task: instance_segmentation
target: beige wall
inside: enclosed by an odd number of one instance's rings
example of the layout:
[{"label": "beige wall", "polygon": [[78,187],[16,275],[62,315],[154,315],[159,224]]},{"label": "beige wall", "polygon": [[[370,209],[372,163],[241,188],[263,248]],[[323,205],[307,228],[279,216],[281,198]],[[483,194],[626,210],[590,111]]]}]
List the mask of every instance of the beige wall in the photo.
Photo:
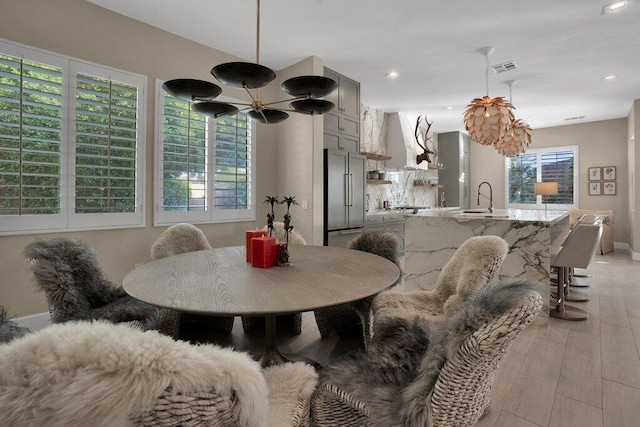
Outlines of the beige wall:
[{"label": "beige wall", "polygon": [[[145,214],[146,227],[135,229],[0,237],[0,304],[5,306],[10,315],[22,316],[46,311],[46,300],[33,285],[27,262],[20,253],[26,244],[37,238],[52,236],[81,237],[96,250],[100,263],[111,280],[118,284],[135,264],[149,261],[149,249],[155,239],[165,228],[152,227],[153,179],[154,93],[155,79],[189,77],[212,81],[210,70],[214,64],[238,60],[230,55],[195,43],[114,13],[82,0],[17,0],[2,3],[0,37],[17,42],[81,59],[141,74],[147,76],[147,154]],[[213,246],[239,245],[244,243],[244,230],[266,224],[267,205],[262,204],[265,195],[277,194],[279,188],[301,198],[311,198],[315,216],[320,199],[320,224],[322,224],[322,195],[296,187],[290,188],[288,184],[278,185],[287,175],[277,176],[278,164],[283,161],[285,166],[311,169],[311,160],[317,150],[318,128],[321,136],[322,128],[313,118],[304,117],[269,126],[259,125],[257,131],[257,222],[248,222],[200,225]],[[309,224],[318,224],[318,218],[293,212],[293,225],[314,235],[320,233]],[[296,70],[316,71],[323,68],[315,58],[299,66]],[[278,158],[278,140],[286,133],[287,156]],[[223,95],[235,98],[245,98],[241,90],[223,87]],[[317,179],[316,169],[299,183],[305,186]],[[312,140],[312,148],[299,151],[293,142],[301,142],[305,148]],[[314,123],[313,137],[309,136],[309,123]],[[278,90],[278,96],[287,95]],[[301,160],[294,158],[299,155],[304,156]],[[314,181],[314,192],[318,188]]]},{"label": "beige wall", "polygon": [[640,193],[640,181],[640,177],[636,172],[636,165],[640,164],[640,149],[638,149],[637,141],[640,134],[640,99],[636,99],[633,104],[628,119],[628,135],[629,183],[629,201],[628,208],[629,212],[630,244],[633,251],[635,260],[640,260],[640,205]]},{"label": "beige wall", "polygon": [[[613,209],[615,218],[614,237],[615,242],[629,243],[629,213],[628,204],[629,174],[627,158],[628,153],[627,138],[627,119],[618,119],[538,129],[534,129],[532,148],[579,145],[579,189],[578,200],[580,209]],[[470,150],[471,200],[475,205],[478,185],[483,181],[489,181],[493,187],[494,203],[496,208],[505,208],[505,159],[492,147],[483,146],[472,142]],[[617,166],[617,196],[589,196],[587,189],[587,168],[597,166]],[[481,205],[487,201],[482,198]]]}]

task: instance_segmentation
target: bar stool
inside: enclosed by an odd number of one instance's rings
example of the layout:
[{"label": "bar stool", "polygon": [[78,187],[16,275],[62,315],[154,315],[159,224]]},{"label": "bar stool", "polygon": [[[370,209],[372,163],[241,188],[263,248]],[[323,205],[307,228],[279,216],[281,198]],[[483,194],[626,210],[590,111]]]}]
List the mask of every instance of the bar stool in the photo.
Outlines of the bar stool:
[{"label": "bar stool", "polygon": [[561,246],[554,248],[551,254],[551,266],[558,268],[558,273],[556,303],[556,308],[550,311],[550,316],[565,320],[586,320],[589,316],[584,310],[574,307],[565,305],[565,294],[569,293],[568,289],[569,281],[569,271],[573,268],[587,268],[593,259],[595,255],[602,232],[602,220],[595,217],[593,221],[584,221],[575,225]]}]

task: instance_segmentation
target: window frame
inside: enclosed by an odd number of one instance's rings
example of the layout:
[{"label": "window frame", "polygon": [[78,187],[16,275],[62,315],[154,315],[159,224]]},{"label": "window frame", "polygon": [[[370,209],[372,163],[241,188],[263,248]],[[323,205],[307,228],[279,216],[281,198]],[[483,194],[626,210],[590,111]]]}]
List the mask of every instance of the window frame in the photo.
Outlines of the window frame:
[{"label": "window frame", "polygon": [[[248,202],[251,208],[246,209],[215,209],[215,125],[211,125],[210,121],[215,119],[207,118],[206,143],[207,156],[206,163],[206,195],[208,202],[206,211],[168,212],[163,210],[163,174],[164,170],[163,157],[164,100],[166,94],[162,87],[164,81],[157,78],[155,88],[156,93],[154,159],[156,159],[154,169],[154,205],[153,226],[160,227],[172,225],[183,222],[187,222],[195,224],[236,222],[248,222],[256,220],[256,132],[257,126],[249,118],[247,122],[249,127],[250,159],[248,163],[249,187],[250,194]],[[239,102],[239,101],[222,96],[215,99],[225,102]]]},{"label": "window frame", "polygon": [[[17,235],[131,228],[140,228],[145,226],[144,210],[146,177],[146,129],[147,125],[146,104],[146,95],[147,77],[142,75],[86,61],[3,39],[0,39],[0,53],[61,68],[62,76],[62,107],[60,157],[60,214],[0,215],[0,235]],[[75,213],[75,139],[76,123],[75,118],[76,108],[75,101],[77,73],[79,72],[135,84],[137,88],[136,163],[136,210],[132,213]]]},{"label": "window frame", "polygon": [[[536,182],[541,182],[542,170],[541,155],[545,153],[551,153],[563,151],[569,151],[573,152],[574,159],[573,178],[573,186],[574,204],[561,204],[549,203],[546,205],[548,209],[563,210],[577,209],[578,205],[579,189],[579,145],[572,145],[570,146],[565,146],[534,148],[528,149],[525,154],[536,154]],[[505,204],[506,208],[521,209],[532,209],[541,210],[545,209],[545,203],[542,202],[542,195],[536,195],[536,204],[516,203],[510,203],[509,200],[510,165],[511,157],[505,157]]]}]

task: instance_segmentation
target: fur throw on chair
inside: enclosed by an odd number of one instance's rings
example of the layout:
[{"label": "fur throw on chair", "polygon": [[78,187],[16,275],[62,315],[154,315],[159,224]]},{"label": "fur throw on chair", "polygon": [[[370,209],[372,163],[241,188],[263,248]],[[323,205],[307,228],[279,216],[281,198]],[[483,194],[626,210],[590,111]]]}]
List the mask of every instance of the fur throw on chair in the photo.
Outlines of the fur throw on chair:
[{"label": "fur throw on chair", "polygon": [[[479,330],[494,322],[531,298],[535,298],[535,309],[517,321],[516,333],[523,329],[533,318],[542,306],[542,299],[537,292],[535,283],[524,281],[507,281],[498,284],[482,293],[475,299],[465,301],[457,312],[440,327],[430,325],[428,321],[418,316],[411,319],[395,318],[393,327],[384,330],[382,335],[367,348],[366,352],[353,355],[321,371],[318,390],[332,389],[349,402],[363,402],[368,421],[374,426],[431,426],[431,404],[434,387],[446,362],[455,358],[462,343]],[[485,352],[490,352],[496,366],[506,350],[501,348],[483,348]],[[497,327],[491,332],[496,336],[512,333],[506,328]],[[317,401],[314,396],[312,406],[326,403]],[[486,374],[478,371],[477,376]],[[490,372],[487,377],[493,380]],[[461,391],[451,390],[455,394]]]},{"label": "fur throw on chair", "polygon": [[[54,427],[87,426],[95,427],[127,425],[141,415],[153,410],[159,396],[168,389],[172,395],[180,394],[207,401],[202,393],[215,393],[222,396],[235,396],[237,403],[233,409],[238,426],[263,427],[267,418],[267,388],[258,364],[247,355],[210,345],[194,346],[182,341],[175,341],[154,331],[142,332],[123,325],[116,325],[104,322],[71,322],[51,326],[5,345],[0,345],[0,358],[3,368],[0,375],[0,426],[43,426]],[[183,425],[207,425],[194,422],[191,418],[200,414],[189,411],[191,401],[185,399],[183,405]],[[201,412],[215,414],[227,408],[205,407]]]},{"label": "fur throw on chair", "polygon": [[39,288],[45,293],[49,306],[52,322],[59,323],[75,320],[86,320],[103,319],[114,323],[129,322],[144,330],[156,329],[171,336],[177,336],[177,314],[172,310],[155,307],[131,297],[121,288],[109,281],[100,267],[95,252],[80,239],[62,238],[50,238],[37,240],[27,245],[23,253],[31,261],[31,268]]},{"label": "fur throw on chair", "polygon": [[201,230],[189,223],[180,223],[169,227],[160,234],[154,243],[151,248],[151,259],[158,259],[173,255],[201,250],[212,249],[205,235]]},{"label": "fur throw on chair", "polygon": [[373,230],[362,233],[359,237],[352,239],[346,244],[346,248],[353,249],[374,254],[390,260],[399,266],[398,250],[399,242],[397,237],[394,233],[377,230]]},{"label": "fur throw on chair", "polygon": [[2,306],[0,306],[0,343],[4,343],[23,336],[32,331],[27,328],[19,326],[18,324],[11,320],[7,318],[6,312]]},{"label": "fur throw on chair", "polygon": [[498,274],[509,250],[508,244],[501,238],[497,236],[476,236],[468,239],[457,249],[452,257],[445,265],[440,273],[434,290],[428,291],[415,291],[403,293],[395,292],[384,292],[376,296],[372,301],[373,323],[373,337],[382,329],[386,328],[388,323],[393,323],[395,318],[400,317],[409,319],[417,315],[423,316],[433,323],[441,323],[461,306],[464,301],[477,295],[491,285]]}]

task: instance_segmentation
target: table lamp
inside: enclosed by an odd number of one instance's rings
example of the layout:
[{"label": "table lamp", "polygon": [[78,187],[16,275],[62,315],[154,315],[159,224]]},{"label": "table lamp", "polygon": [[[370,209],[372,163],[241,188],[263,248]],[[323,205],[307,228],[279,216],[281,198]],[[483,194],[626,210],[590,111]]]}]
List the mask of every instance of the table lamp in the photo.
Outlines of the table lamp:
[{"label": "table lamp", "polygon": [[535,195],[542,195],[544,200],[545,208],[545,217],[547,213],[547,202],[544,196],[547,195],[558,195],[558,182],[536,182],[535,184],[534,191]]}]

